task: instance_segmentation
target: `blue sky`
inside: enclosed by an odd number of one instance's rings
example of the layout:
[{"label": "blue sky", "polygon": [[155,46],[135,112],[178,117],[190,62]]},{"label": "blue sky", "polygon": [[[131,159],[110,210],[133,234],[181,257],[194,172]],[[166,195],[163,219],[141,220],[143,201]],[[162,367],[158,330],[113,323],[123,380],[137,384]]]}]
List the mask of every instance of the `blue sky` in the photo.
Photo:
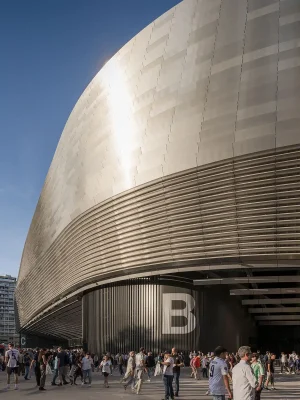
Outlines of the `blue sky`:
[{"label": "blue sky", "polygon": [[64,125],[74,105],[86,86],[106,61],[121,47],[137,33],[162,13],[180,2],[179,0],[0,0],[0,274],[9,274],[17,276],[24,243],[42,186]]}]

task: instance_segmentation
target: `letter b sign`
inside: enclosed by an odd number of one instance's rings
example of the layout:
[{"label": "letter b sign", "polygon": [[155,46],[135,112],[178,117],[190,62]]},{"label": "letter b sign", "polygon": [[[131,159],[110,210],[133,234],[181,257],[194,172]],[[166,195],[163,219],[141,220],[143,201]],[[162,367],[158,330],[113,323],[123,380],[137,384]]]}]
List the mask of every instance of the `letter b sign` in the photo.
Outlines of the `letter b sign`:
[{"label": "letter b sign", "polygon": [[[185,293],[163,293],[163,313],[162,330],[162,334],[187,334],[193,331],[196,327],[196,317],[192,312],[195,306],[195,302],[194,298],[190,295]],[[172,317],[183,317],[187,323],[183,326],[172,326]],[[173,309],[172,306],[173,301],[179,301],[184,302],[185,305],[184,308],[178,309]]]}]

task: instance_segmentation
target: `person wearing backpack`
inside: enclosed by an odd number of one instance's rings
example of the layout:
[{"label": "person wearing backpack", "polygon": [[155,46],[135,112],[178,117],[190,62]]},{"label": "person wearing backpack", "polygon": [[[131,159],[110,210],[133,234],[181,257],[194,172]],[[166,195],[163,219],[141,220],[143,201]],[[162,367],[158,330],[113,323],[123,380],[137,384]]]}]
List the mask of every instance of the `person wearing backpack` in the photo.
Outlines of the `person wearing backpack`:
[{"label": "person wearing backpack", "polygon": [[14,374],[15,388],[16,391],[18,388],[18,382],[19,362],[19,358],[20,354],[18,350],[14,348],[14,344],[13,343],[9,343],[8,345],[8,349],[5,354],[5,361],[7,368],[7,391],[10,387],[10,380],[11,374]]}]

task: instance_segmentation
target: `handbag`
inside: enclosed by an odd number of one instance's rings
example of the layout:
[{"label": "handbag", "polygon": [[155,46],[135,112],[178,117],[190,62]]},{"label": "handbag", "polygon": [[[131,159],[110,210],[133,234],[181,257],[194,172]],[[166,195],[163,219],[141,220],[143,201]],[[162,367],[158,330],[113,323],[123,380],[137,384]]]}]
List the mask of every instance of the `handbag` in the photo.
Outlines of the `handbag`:
[{"label": "handbag", "polygon": [[157,376],[161,374],[162,373],[161,368],[161,366],[159,362],[156,364],[154,375],[155,376]]},{"label": "handbag", "polygon": [[51,375],[52,374],[52,370],[49,364],[47,364],[46,367],[46,375]]}]

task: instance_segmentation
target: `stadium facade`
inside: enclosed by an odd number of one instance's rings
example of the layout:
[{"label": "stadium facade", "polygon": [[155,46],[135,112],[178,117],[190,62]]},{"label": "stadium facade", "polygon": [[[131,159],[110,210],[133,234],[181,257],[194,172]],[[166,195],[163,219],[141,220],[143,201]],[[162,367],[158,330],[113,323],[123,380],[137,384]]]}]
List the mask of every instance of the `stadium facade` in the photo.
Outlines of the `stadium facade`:
[{"label": "stadium facade", "polygon": [[300,2],[296,0],[185,0],[156,20],[125,45],[97,74],[77,102],[65,126],[50,168],[27,236],[20,267],[16,295],[21,334],[29,339],[40,337],[52,343],[86,344],[93,352],[127,350],[144,344],[155,349],[167,348],[174,344],[183,350],[197,349],[210,350],[220,343],[233,350],[242,343],[257,344],[257,331],[260,339],[276,326],[288,327],[296,336],[300,323],[299,305],[300,213]]}]

